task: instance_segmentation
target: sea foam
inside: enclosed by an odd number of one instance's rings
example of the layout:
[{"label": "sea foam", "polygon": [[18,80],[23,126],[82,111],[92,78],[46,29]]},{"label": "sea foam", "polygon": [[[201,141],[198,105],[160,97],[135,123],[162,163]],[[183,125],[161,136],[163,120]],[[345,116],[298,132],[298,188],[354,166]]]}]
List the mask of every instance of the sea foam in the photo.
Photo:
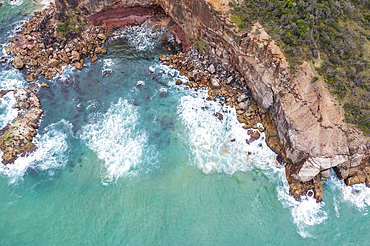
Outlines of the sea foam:
[{"label": "sea foam", "polygon": [[152,150],[147,146],[148,137],[145,131],[139,129],[140,122],[138,118],[138,113],[135,106],[120,98],[117,103],[111,105],[106,113],[97,113],[90,119],[90,123],[82,128],[79,135],[81,139],[85,141],[88,147],[96,153],[98,158],[104,161],[106,172],[103,183],[115,181],[121,177],[135,175],[140,168],[140,165],[143,161],[147,163],[156,163],[152,158],[155,158],[154,150]]},{"label": "sea foam", "polygon": [[186,131],[182,137],[188,139],[191,152],[190,162],[207,174],[214,172],[221,173],[232,174],[238,171],[248,171],[255,167],[263,169],[270,169],[270,164],[276,164],[275,158],[276,154],[269,149],[264,140],[264,133],[260,133],[261,135],[260,139],[248,144],[245,140],[250,138],[247,132],[237,120],[236,109],[228,106],[223,106],[217,102],[204,100],[208,96],[206,90],[200,90],[197,96],[183,96],[180,100],[178,108],[178,112],[183,124],[186,126]]},{"label": "sea foam", "polygon": [[45,172],[50,176],[54,175],[55,171],[64,167],[68,161],[68,156],[69,148],[67,139],[72,136],[72,124],[64,120],[50,125],[44,129],[44,133],[42,135],[38,135],[34,140],[35,145],[38,146],[37,150],[26,157],[20,157],[12,164],[4,165],[0,165],[0,174],[1,174],[10,178],[10,183],[13,183],[22,178],[28,171],[32,170],[38,172]]}]

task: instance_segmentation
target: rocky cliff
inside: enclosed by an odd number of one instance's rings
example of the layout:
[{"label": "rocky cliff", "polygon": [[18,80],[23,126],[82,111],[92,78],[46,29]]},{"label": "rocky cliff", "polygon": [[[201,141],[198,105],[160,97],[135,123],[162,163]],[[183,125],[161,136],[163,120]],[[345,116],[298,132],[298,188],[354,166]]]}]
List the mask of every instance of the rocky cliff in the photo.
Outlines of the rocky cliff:
[{"label": "rocky cliff", "polygon": [[[163,9],[178,25],[192,42],[203,40],[209,48],[209,55],[219,57],[225,64],[234,66],[245,77],[236,83],[248,86],[255,100],[263,111],[267,112],[272,116],[276,134],[271,134],[271,139],[275,137],[282,145],[286,163],[287,178],[291,186],[290,192],[297,198],[302,194],[313,188],[317,201],[322,199],[322,184],[329,176],[330,168],[334,167],[338,177],[345,180],[346,184],[365,182],[369,185],[370,179],[369,151],[370,145],[368,139],[362,136],[360,132],[346,124],[341,107],[337,105],[320,79],[316,79],[310,64],[305,62],[294,71],[289,71],[288,64],[283,53],[258,22],[247,32],[239,32],[233,23],[229,22],[227,1],[219,0],[144,0],[120,1],[98,0],[55,0],[60,14],[67,9],[77,7],[85,14],[91,16],[101,11],[126,7],[146,7],[159,4]],[[267,134],[269,139],[269,130]]]}]

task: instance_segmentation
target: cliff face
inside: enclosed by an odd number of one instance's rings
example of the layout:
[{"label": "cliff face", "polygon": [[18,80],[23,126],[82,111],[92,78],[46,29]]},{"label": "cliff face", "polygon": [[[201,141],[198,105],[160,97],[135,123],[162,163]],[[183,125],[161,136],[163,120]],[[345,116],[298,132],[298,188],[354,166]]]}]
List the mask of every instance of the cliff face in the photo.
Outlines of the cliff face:
[{"label": "cliff face", "polygon": [[[258,23],[254,25],[249,33],[238,32],[234,24],[230,22],[227,13],[227,1],[217,0],[147,0],[139,1],[79,0],[77,6],[84,12],[90,15],[108,8],[160,5],[164,10],[180,27],[191,41],[204,40],[210,46],[211,54],[220,58],[227,64],[231,64],[243,74],[244,80],[236,82],[249,87],[255,100],[263,110],[271,113],[278,138],[282,145],[288,164],[286,168],[288,181],[291,185],[291,191],[296,198],[309,189],[314,189],[316,198],[321,201],[323,181],[329,177],[329,169],[333,167],[340,178],[345,180],[348,185],[360,182],[370,183],[369,152],[370,145],[368,139],[345,123],[344,114],[341,108],[337,106],[321,80],[314,80],[315,76],[309,64],[305,62],[295,71],[289,71],[287,62],[284,55],[280,49]],[[57,5],[71,7],[75,6],[77,0],[57,0]]]}]

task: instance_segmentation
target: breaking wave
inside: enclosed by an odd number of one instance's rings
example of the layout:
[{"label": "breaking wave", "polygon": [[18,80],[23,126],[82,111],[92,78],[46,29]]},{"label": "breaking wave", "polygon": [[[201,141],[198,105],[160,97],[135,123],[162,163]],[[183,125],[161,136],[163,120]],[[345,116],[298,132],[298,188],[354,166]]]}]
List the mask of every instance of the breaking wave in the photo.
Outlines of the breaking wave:
[{"label": "breaking wave", "polygon": [[96,153],[98,158],[104,161],[104,166],[106,170],[106,174],[103,183],[108,182],[117,181],[119,177],[135,175],[138,171],[145,168],[139,165],[144,162],[152,164],[155,163],[156,153],[147,145],[148,137],[145,131],[139,128],[140,123],[137,110],[135,106],[120,98],[116,104],[111,104],[111,106],[105,114],[99,113],[95,114],[91,119],[89,124],[83,127],[79,135],[81,139],[85,141],[88,147]]},{"label": "breaking wave", "polygon": [[39,147],[36,151],[25,157],[20,157],[12,164],[6,165],[0,165],[0,174],[10,178],[10,183],[13,183],[22,178],[27,172],[46,172],[50,176],[54,175],[55,171],[64,167],[68,161],[68,156],[69,148],[67,139],[72,136],[72,124],[64,120],[50,125],[44,129],[44,133],[42,135],[38,135],[34,140],[35,145]]}]

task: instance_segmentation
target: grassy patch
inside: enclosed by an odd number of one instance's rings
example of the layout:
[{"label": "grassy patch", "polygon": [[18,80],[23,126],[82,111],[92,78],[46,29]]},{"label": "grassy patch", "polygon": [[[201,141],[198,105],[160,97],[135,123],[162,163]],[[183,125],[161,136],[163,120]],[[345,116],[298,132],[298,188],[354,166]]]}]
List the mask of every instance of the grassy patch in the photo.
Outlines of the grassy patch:
[{"label": "grassy patch", "polygon": [[200,40],[196,40],[194,43],[195,48],[199,51],[197,52],[203,52],[204,49],[208,47],[207,46],[205,42],[206,41]]},{"label": "grassy patch", "polygon": [[78,12],[76,11],[70,11],[72,12],[68,12],[68,17],[64,22],[57,24],[56,32],[57,31],[59,36],[61,37],[65,37],[67,33],[78,33],[84,29],[85,27],[86,26],[84,17],[80,16]]},{"label": "grassy patch", "polygon": [[238,26],[239,30],[240,31],[244,30],[245,26],[245,24],[241,18],[237,16],[233,15],[231,15],[230,20],[236,24]]}]

